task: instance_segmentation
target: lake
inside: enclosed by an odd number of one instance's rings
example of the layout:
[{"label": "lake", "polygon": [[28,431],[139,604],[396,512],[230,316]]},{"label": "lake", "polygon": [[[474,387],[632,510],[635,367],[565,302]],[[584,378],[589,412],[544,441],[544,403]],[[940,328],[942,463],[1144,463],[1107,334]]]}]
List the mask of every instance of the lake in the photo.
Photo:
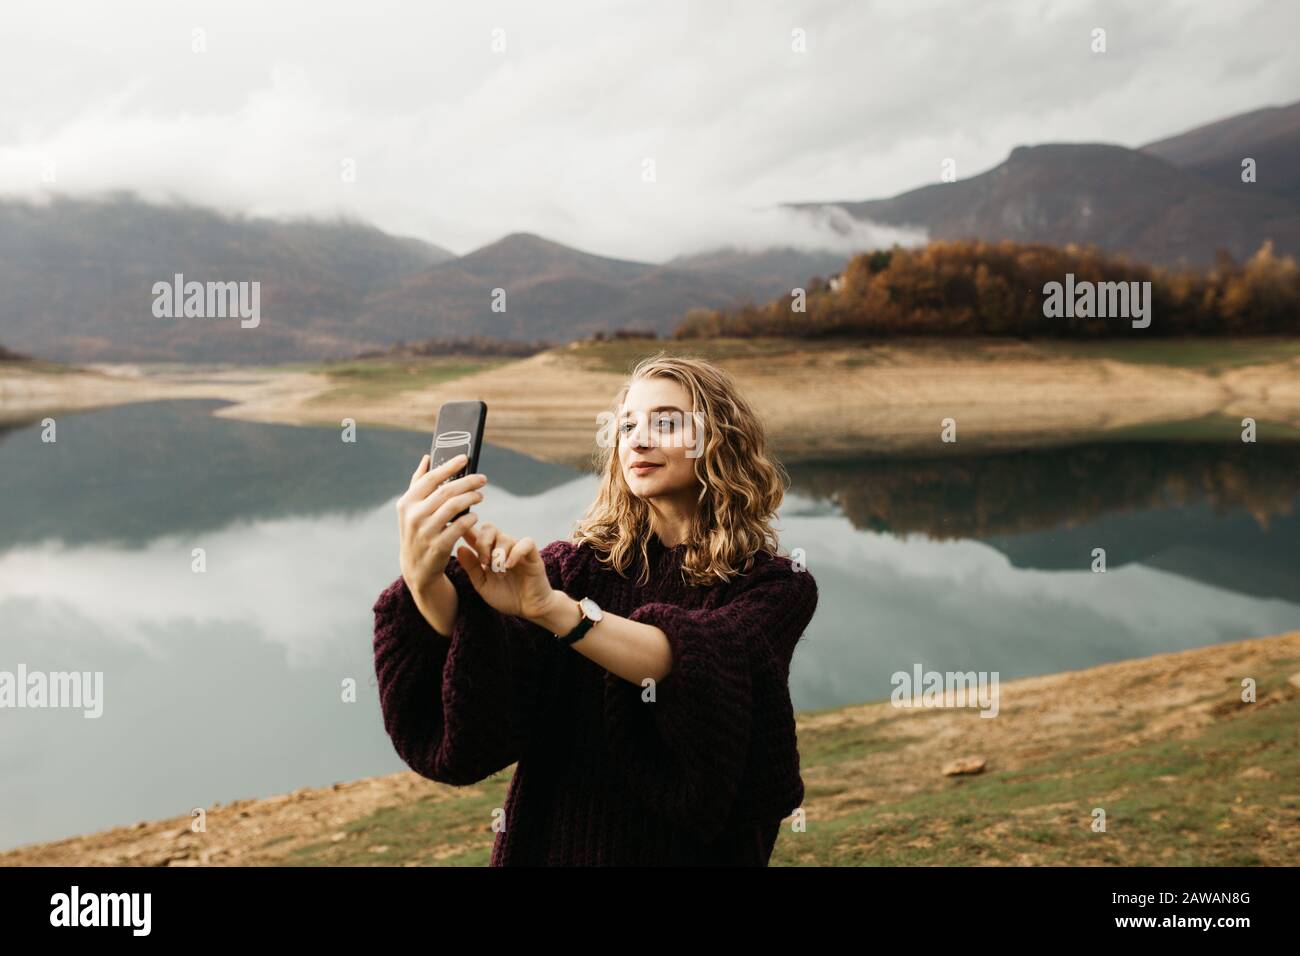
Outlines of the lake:
[{"label": "lake", "polygon": [[[212,417],[220,402],[157,402],[58,417],[57,443],[42,443],[38,424],[0,433],[0,671],[103,671],[103,716],[87,720],[79,710],[0,708],[0,849],[189,811],[193,808],[402,770],[381,725],[371,658],[372,601],[399,574],[394,503],[429,444],[429,435],[360,426],[355,444],[341,442],[340,430],[253,424]],[[819,609],[795,656],[790,685],[797,710],[817,710],[889,697],[893,672],[923,669],[996,671],[1003,680],[1300,628],[1300,445],[1146,439],[1011,452],[786,464],[793,483],[778,523],[784,549],[802,548],[820,591]],[[564,536],[595,494],[596,478],[489,445],[479,466],[491,479],[480,513],[509,532],[545,543]],[[1096,548],[1106,549],[1106,573],[1092,571]],[[194,548],[204,549],[206,572],[192,571]],[[355,680],[357,701],[343,703],[341,686]]]}]

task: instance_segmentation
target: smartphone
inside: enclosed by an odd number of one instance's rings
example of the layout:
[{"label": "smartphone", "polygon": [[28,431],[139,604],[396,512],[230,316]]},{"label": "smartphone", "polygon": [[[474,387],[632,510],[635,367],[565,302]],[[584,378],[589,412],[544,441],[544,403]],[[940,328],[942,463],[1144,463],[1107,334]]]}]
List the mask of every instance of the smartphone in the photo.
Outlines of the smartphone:
[{"label": "smartphone", "polygon": [[[431,451],[430,471],[460,454],[468,455],[467,465],[445,480],[450,481],[478,471],[479,456],[485,425],[487,406],[483,401],[457,401],[444,403],[439,410]],[[467,508],[450,520],[456,520],[469,512]]]}]

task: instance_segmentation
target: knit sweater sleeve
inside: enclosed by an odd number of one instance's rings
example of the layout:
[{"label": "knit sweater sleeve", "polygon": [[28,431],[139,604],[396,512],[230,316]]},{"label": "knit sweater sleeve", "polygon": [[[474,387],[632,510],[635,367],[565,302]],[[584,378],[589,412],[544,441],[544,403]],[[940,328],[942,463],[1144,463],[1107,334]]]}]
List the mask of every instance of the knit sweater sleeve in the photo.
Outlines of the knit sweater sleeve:
[{"label": "knit sweater sleeve", "polygon": [[788,706],[788,675],[794,649],[815,611],[819,593],[810,572],[795,569],[787,557],[774,557],[750,573],[742,588],[717,608],[687,609],[665,602],[646,603],[629,615],[630,619],[659,627],[668,637],[672,658],[671,672],[656,684],[653,702],[646,700],[648,689],[606,672],[605,711],[611,758],[652,811],[707,843],[722,832],[735,803],[751,746],[756,743],[759,760],[772,760],[776,765],[757,768],[759,773],[797,773],[797,753],[784,753],[782,740],[754,740],[754,707],[780,708],[782,694]]},{"label": "knit sweater sleeve", "polygon": [[[552,670],[555,643],[551,635],[533,623],[496,611],[480,596],[454,555],[445,569],[458,594],[458,611],[451,636],[440,635],[422,616],[402,576],[383,591],[374,605],[374,659],[384,726],[399,756],[411,769],[428,778],[453,785],[473,784],[516,762],[527,748]],[[562,588],[567,542],[557,540],[540,552],[553,587]]]}]

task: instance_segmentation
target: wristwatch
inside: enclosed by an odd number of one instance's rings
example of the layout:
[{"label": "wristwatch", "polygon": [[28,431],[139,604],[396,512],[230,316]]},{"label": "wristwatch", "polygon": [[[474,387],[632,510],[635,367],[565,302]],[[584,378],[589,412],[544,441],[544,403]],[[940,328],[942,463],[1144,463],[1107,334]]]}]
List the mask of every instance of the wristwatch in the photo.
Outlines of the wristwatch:
[{"label": "wristwatch", "polygon": [[570,646],[584,636],[588,630],[603,618],[603,610],[589,597],[585,597],[578,602],[579,610],[582,616],[573,629],[564,635],[556,635],[560,643],[566,646]]}]

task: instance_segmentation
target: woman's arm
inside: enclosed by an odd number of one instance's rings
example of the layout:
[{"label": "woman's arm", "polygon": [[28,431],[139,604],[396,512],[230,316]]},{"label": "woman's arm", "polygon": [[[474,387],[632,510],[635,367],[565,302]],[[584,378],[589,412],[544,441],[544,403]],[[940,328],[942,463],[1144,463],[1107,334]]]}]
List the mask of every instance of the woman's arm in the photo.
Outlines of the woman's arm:
[{"label": "woman's arm", "polygon": [[[399,756],[418,774],[455,786],[477,782],[515,762],[523,755],[540,720],[557,647],[553,637],[526,621],[494,610],[479,597],[459,561],[449,562],[444,579],[453,591],[457,608],[447,636],[435,631],[403,577],[395,580],[375,604],[375,664],[385,728]],[[554,585],[563,587],[562,560],[569,550],[561,540],[541,552]]]},{"label": "woman's arm", "polygon": [[[668,676],[672,667],[672,649],[668,636],[657,626],[603,611],[601,621],[570,647],[608,671],[638,686],[647,676],[657,682]],[[544,612],[531,618],[531,622],[555,636],[567,633],[579,622],[581,615],[577,600],[558,589],[552,596],[549,606]]]},{"label": "woman's arm", "polygon": [[455,587],[444,572],[436,576],[430,584],[421,589],[411,589],[412,599],[424,618],[439,635],[450,638],[459,609],[459,598]]},{"label": "woman's arm", "polygon": [[[463,548],[457,553],[477,594],[504,615],[521,618],[554,642],[555,635],[569,632],[580,618],[577,601],[551,580],[544,562],[539,560],[535,541],[527,537],[516,540],[486,522],[465,534],[475,548]],[[607,612],[598,625],[589,630],[582,640],[572,646],[605,669],[637,684],[647,676],[659,681],[668,674],[671,664],[671,645],[661,628]]]},{"label": "woman's arm", "polygon": [[[483,475],[447,480],[464,462],[464,455],[430,471],[427,454],[412,476],[408,491],[397,500],[402,576],[382,593],[375,604],[374,655],[385,727],[399,755],[413,769],[431,779],[454,784],[474,783],[519,759],[534,728],[552,646],[538,641],[545,633],[529,623],[494,610],[477,593],[459,560],[449,561],[450,550],[462,534],[473,540],[474,514],[451,520],[458,512],[482,500]],[[558,548],[536,562],[542,585],[563,587],[559,561],[566,548],[558,541]],[[473,556],[471,549],[461,548],[461,557]]]},{"label": "woman's arm", "polygon": [[[728,602],[716,608],[686,609],[664,602],[647,603],[632,613],[631,621],[662,630],[671,646],[672,672],[649,688],[609,673],[605,681],[605,727],[612,760],[632,791],[654,812],[708,843],[725,828],[738,800],[751,746],[760,748],[765,765],[755,771],[771,779],[770,790],[786,798],[799,778],[793,714],[789,704],[788,674],[794,648],[814,614],[818,595],[811,573],[792,569],[789,559],[777,558],[766,561]],[[788,813],[794,806],[771,806],[769,812]],[[761,725],[754,717],[759,708],[765,713]]]}]

